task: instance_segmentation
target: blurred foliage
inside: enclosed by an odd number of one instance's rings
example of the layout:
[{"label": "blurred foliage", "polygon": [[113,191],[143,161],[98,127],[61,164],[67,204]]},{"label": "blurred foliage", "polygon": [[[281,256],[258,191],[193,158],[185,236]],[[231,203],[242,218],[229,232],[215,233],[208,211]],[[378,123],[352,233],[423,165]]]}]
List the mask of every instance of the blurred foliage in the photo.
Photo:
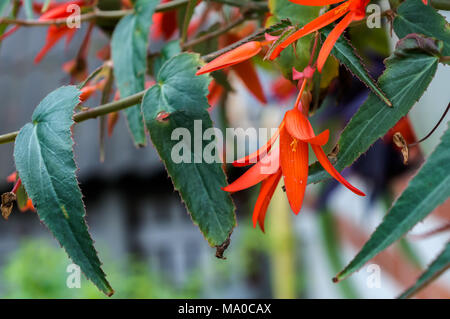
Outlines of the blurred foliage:
[{"label": "blurred foliage", "polygon": [[[63,250],[43,240],[22,241],[20,248],[11,254],[2,272],[2,288],[1,298],[108,298],[103,294],[98,289],[82,275],[80,288],[67,288],[66,283],[67,278],[71,273],[66,272],[67,266],[72,263],[67,257]],[[151,270],[141,262],[132,259],[119,262],[105,259],[105,271],[111,275],[107,277],[116,291],[112,298],[198,298],[200,293],[200,278],[194,274],[183,287],[175,287],[156,272]]]}]

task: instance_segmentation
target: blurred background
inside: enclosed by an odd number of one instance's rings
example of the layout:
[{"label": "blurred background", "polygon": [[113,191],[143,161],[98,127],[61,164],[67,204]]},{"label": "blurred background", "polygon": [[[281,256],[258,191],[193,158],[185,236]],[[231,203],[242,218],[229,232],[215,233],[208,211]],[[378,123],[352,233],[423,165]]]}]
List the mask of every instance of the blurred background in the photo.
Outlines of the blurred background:
[{"label": "blurred background", "polygon": [[[388,138],[379,141],[349,169],[344,172],[349,181],[368,194],[365,198],[358,197],[333,181],[309,186],[302,212],[297,216],[292,214],[280,184],[268,210],[265,234],[252,227],[251,215],[259,187],[233,195],[238,222],[224,260],[215,259],[215,249],[208,246],[197,227],[193,225],[152,145],[137,150],[132,143],[124,119],[121,115],[113,136],[105,141],[105,162],[99,160],[99,121],[91,120],[74,127],[75,152],[79,179],[87,211],[87,221],[108,278],[116,293],[113,298],[394,298],[412,284],[450,238],[448,231],[432,232],[450,224],[450,201],[445,203],[400,241],[379,255],[357,273],[341,283],[335,285],[331,279],[358,252],[427,155],[434,149],[450,118],[446,118],[432,137],[411,152],[410,165],[403,165],[401,154]],[[0,298],[106,298],[83,277],[81,287],[71,289],[66,286],[67,266],[72,263],[34,212],[22,213],[15,209],[8,220],[0,220]],[[61,68],[62,64],[74,58],[88,26],[84,25],[67,48],[59,42],[37,66],[32,61],[44,42],[47,28],[22,28],[0,45],[0,134],[16,130],[28,122],[35,107],[49,92],[62,85],[70,84],[71,79]],[[255,60],[268,102],[264,107],[245,89],[239,78],[231,74],[230,81],[233,91],[214,108],[212,115],[218,127],[277,127],[288,107],[292,105],[296,93],[280,95],[279,74],[266,69],[261,61]],[[368,90],[341,67],[339,77],[334,80],[327,95],[312,118],[316,132],[328,126],[334,138],[327,146],[330,152],[346,122],[364,101]],[[419,139],[427,134],[439,119],[450,99],[450,69],[440,65],[437,74],[428,90],[411,112],[409,118],[414,133]],[[388,55],[396,39],[388,39],[386,29],[379,29],[381,36],[376,43],[360,43],[357,47],[376,78],[383,70],[382,60]],[[0,190],[3,194],[13,187],[5,178],[14,171],[13,144],[0,145]],[[422,298],[450,298],[450,274],[446,273],[416,296]],[[106,36],[95,28],[89,50],[88,68],[92,70],[103,63],[94,56],[108,43]],[[356,44],[367,31],[364,26],[348,35]],[[228,167],[230,182],[244,171]],[[100,92],[85,104],[92,106],[100,105]]]}]

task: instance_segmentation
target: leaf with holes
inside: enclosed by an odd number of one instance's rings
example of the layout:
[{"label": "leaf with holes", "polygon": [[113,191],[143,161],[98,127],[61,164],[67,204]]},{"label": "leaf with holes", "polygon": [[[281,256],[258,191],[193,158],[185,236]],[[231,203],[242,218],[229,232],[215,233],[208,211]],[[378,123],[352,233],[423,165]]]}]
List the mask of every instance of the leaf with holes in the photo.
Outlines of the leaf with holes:
[{"label": "leaf with holes", "polygon": [[215,162],[215,158],[203,156],[204,152],[220,157],[219,151],[215,147],[214,133],[207,141],[202,138],[212,130],[212,122],[207,111],[209,107],[207,99],[210,77],[206,75],[195,76],[197,69],[201,64],[199,55],[184,53],[170,58],[161,68],[156,79],[157,84],[147,91],[142,102],[142,106],[145,122],[153,142],[174,184],[192,217],[193,222],[198,225],[201,231],[211,246],[219,246],[226,243],[236,223],[234,211],[234,206],[228,193],[221,190],[227,184],[225,175],[220,162]]},{"label": "leaf with holes", "polygon": [[438,206],[450,197],[450,129],[447,130],[442,137],[441,142],[429,157],[418,173],[410,182],[407,188],[396,201],[381,223],[361,250],[345,269],[340,272],[336,277],[339,281],[351,274],[360,268],[368,261],[390,245],[400,238],[414,226],[422,220]]},{"label": "leaf with holes", "polygon": [[[114,65],[114,73],[118,89],[122,98],[126,97],[144,90],[145,86],[145,75],[147,67],[147,53],[149,29],[151,24],[153,14],[156,6],[160,2],[157,0],[137,0],[134,7],[135,13],[126,16],[122,18],[114,30],[111,42],[111,52]],[[125,110],[128,125],[136,145],[141,146],[146,145],[146,135],[141,110],[138,104]]]},{"label": "leaf with holes", "polygon": [[25,125],[20,131],[15,142],[14,157],[17,170],[27,193],[32,200],[40,219],[50,230],[66,251],[71,259],[79,266],[86,276],[105,294],[110,295],[114,292],[106,279],[87,227],[85,220],[85,210],[75,173],[77,168],[75,164],[73,152],[73,141],[71,135],[71,127],[74,123],[72,118],[75,106],[79,103],[80,91],[73,86],[68,86],[57,89],[44,98],[35,110],[32,117],[32,122]]},{"label": "leaf with holes", "polygon": [[399,38],[402,38],[409,34],[414,33],[422,34],[443,41],[444,47],[442,54],[445,56],[450,56],[450,28],[445,18],[441,15],[430,5],[424,5],[421,0],[409,0],[402,3],[398,9],[396,17],[393,24],[395,32]]}]

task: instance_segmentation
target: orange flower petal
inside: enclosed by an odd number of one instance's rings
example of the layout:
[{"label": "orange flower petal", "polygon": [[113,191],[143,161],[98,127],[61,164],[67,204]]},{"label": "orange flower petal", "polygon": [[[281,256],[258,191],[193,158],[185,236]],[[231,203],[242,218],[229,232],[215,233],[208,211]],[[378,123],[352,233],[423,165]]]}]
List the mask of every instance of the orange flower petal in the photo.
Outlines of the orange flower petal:
[{"label": "orange flower petal", "polygon": [[195,75],[199,75],[211,72],[234,65],[249,59],[254,56],[260,52],[262,48],[260,42],[253,41],[244,44],[220,56],[207,64],[200,69]]},{"label": "orange flower petal", "polygon": [[353,20],[354,14],[350,13],[344,17],[329,34],[327,38],[323,44],[317,59],[317,68],[320,73],[334,45],[340,36]]},{"label": "orange flower petal", "polygon": [[35,58],[34,62],[35,64],[39,63],[42,59],[53,46],[65,35],[69,32],[70,32],[70,29],[66,27],[62,27],[54,26],[53,25],[49,27],[46,40],[46,44],[44,46]]},{"label": "orange flower petal", "polygon": [[270,176],[262,182],[261,187],[253,212],[253,226],[256,227],[256,223],[258,222],[261,229],[264,233],[264,222],[268,206],[278,184],[281,177],[281,170],[279,169],[276,174]]},{"label": "orange flower petal", "polygon": [[326,130],[320,134],[316,136],[310,123],[306,116],[302,112],[296,108],[295,108],[286,112],[284,121],[286,125],[286,128],[290,135],[301,141],[313,144],[320,145],[324,145],[328,142],[329,136],[329,130]]},{"label": "orange flower petal", "polygon": [[7,182],[11,183],[15,183],[17,178],[17,172],[13,172],[13,173],[7,176]]},{"label": "orange flower petal", "polygon": [[338,3],[343,1],[345,0],[288,0],[296,4],[308,6],[323,6]]},{"label": "orange flower petal", "polygon": [[320,163],[327,172],[334,178],[350,190],[356,194],[361,196],[365,196],[365,193],[364,193],[355,187],[353,186],[343,177],[341,175],[333,166],[326,155],[321,147],[317,145],[311,145],[312,148],[316,156]]},{"label": "orange flower petal", "polygon": [[111,137],[113,133],[114,129],[119,118],[119,112],[111,112],[113,113],[109,113],[107,117],[107,128],[108,136]]},{"label": "orange flower petal", "polygon": [[269,140],[266,144],[259,149],[253,153],[235,161],[232,164],[233,166],[238,167],[246,166],[257,162],[269,152],[279,135],[280,130],[283,125],[284,127],[284,122],[282,122],[282,123],[275,133]]},{"label": "orange flower petal", "polygon": [[257,184],[265,179],[269,176],[277,172],[279,168],[279,150],[277,149],[271,152],[266,156],[259,161],[249,169],[240,177],[232,183],[222,189],[228,192],[234,192],[242,190],[253,186]]},{"label": "orange flower petal", "polygon": [[33,204],[31,199],[29,197],[26,204],[24,207],[19,208],[21,212],[24,212],[29,210],[32,211],[36,211],[36,210]]},{"label": "orange flower petal", "polygon": [[291,208],[295,214],[299,213],[301,208],[305,191],[307,185],[308,171],[308,144],[290,136],[286,128],[282,128],[280,132],[280,162],[286,190],[286,194]]},{"label": "orange flower petal", "polygon": [[294,33],[281,43],[272,53],[270,57],[271,60],[275,59],[281,52],[284,49],[297,40],[302,37],[318,30],[338,19],[344,15],[348,10],[349,6],[349,2],[345,2],[339,6],[329,11],[315,19]]},{"label": "orange flower petal", "polygon": [[266,98],[263,91],[261,83],[260,83],[258,75],[251,61],[248,60],[241,63],[234,65],[233,69],[244,84],[247,88],[261,103],[266,104],[267,102]]}]

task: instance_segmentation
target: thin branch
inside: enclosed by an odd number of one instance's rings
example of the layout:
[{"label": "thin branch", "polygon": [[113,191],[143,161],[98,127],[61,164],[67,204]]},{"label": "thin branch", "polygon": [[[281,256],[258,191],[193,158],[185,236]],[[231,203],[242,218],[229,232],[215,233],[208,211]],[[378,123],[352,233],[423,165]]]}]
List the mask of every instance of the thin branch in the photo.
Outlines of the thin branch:
[{"label": "thin branch", "polygon": [[183,49],[186,49],[196,45],[203,42],[210,40],[219,36],[225,33],[238,26],[247,20],[246,16],[242,16],[242,17],[217,30],[199,37],[192,40],[183,44]]},{"label": "thin branch", "polygon": [[[94,7],[94,10],[80,15],[80,21],[82,22],[94,20],[97,18],[104,18],[117,19],[133,13],[133,9],[116,10],[104,11]],[[67,23],[67,18],[61,18],[41,21],[39,20],[30,20],[7,18],[0,18],[0,24],[10,24],[19,25],[25,27],[31,27],[38,26],[45,27],[51,25],[63,25]],[[174,0],[169,2],[160,4],[156,6],[155,12],[164,12],[176,9],[187,4],[189,0]],[[254,11],[268,10],[267,5],[262,5],[257,2],[250,2],[245,4],[245,7]],[[239,7],[244,6],[237,2],[233,3],[230,1],[226,1],[228,5]],[[210,0],[214,2],[225,3],[221,0]]]},{"label": "thin branch", "polygon": [[446,110],[444,112],[438,122],[434,127],[425,137],[414,143],[408,145],[408,147],[412,147],[417,145],[428,139],[435,131],[439,126],[442,122],[446,116],[450,108],[450,102],[447,106]]}]

